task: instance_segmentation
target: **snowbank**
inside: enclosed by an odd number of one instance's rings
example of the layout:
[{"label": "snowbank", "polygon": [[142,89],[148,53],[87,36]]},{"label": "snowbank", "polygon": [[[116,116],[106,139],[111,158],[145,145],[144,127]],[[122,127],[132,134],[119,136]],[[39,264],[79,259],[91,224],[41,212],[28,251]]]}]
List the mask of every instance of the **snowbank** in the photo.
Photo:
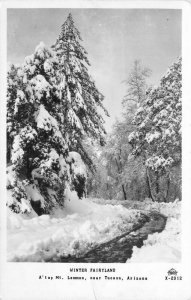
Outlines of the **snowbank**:
[{"label": "snowbank", "polygon": [[78,255],[89,250],[94,246],[100,243],[107,241],[131,228],[133,224],[141,219],[141,215],[139,211],[135,210],[128,210],[120,205],[116,206],[108,205],[99,205],[87,199],[79,200],[77,196],[76,192],[71,192],[67,189],[67,199],[64,210],[57,209],[50,215],[43,215],[39,217],[29,218],[20,214],[15,214],[8,209],[8,261],[38,261],[59,260],[59,256]]},{"label": "snowbank", "polygon": [[156,210],[168,217],[166,226],[165,230],[160,233],[156,233],[149,235],[147,240],[145,240],[143,245],[141,248],[133,247],[133,254],[131,258],[126,263],[134,263],[145,262],[143,263],[152,262],[169,262],[167,263],[173,262],[175,263],[180,262],[181,258],[181,202],[178,200],[172,203],[158,203],[152,202],[148,200],[144,204],[145,210]]}]

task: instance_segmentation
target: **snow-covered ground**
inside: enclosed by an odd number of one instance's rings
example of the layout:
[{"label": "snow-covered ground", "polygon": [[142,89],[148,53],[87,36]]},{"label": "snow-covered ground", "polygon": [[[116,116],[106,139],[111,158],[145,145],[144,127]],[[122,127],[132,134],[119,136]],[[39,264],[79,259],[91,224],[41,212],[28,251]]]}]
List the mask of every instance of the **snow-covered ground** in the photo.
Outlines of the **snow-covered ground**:
[{"label": "snow-covered ground", "polygon": [[57,209],[50,215],[34,216],[30,217],[25,214],[15,214],[8,209],[8,239],[7,243],[8,255],[8,261],[37,261],[58,260],[60,256],[77,255],[87,251],[97,244],[107,241],[130,229],[134,223],[137,223],[141,218],[141,213],[136,210],[129,210],[120,205],[115,206],[107,204],[103,206],[95,203],[87,199],[79,200],[75,192],[68,192],[67,199],[64,210]]},{"label": "snow-covered ground", "polygon": [[105,200],[103,199],[87,199],[79,200],[76,193],[68,190],[64,210],[59,209],[54,209],[51,215],[47,215],[37,216],[35,212],[28,214],[15,214],[8,207],[7,220],[8,233],[7,237],[8,261],[38,261],[59,260],[59,256],[78,255],[86,252],[95,246],[111,239],[132,228],[133,225],[141,220],[141,211],[158,211],[168,217],[166,226],[163,232],[150,235],[141,248],[134,247],[132,256],[126,263],[143,262],[179,262],[181,258],[180,240],[181,226],[181,201],[176,201],[173,203],[155,203],[148,199],[144,202],[132,201]]},{"label": "snow-covered ground", "polygon": [[123,201],[115,200],[107,200],[94,198],[92,201],[103,205],[109,203],[113,205],[120,204],[124,205],[130,209],[136,209],[144,211],[157,211],[161,213],[167,217],[167,221],[165,229],[160,233],[156,233],[149,235],[147,240],[145,240],[143,246],[139,248],[135,246],[133,248],[133,253],[131,258],[127,260],[127,263],[136,263],[159,262],[180,262],[181,258],[181,202],[177,200],[174,202],[164,203],[152,202],[149,198],[142,202],[138,201],[121,200]]},{"label": "snow-covered ground", "polygon": [[164,230],[160,233],[156,233],[149,235],[147,240],[145,240],[143,245],[141,248],[133,247],[133,254],[131,258],[126,262],[129,263],[165,262],[180,262],[181,258],[181,202],[178,200],[172,203],[154,203],[150,201],[146,201],[144,204],[144,210],[155,210],[160,212],[168,217],[166,226]]}]

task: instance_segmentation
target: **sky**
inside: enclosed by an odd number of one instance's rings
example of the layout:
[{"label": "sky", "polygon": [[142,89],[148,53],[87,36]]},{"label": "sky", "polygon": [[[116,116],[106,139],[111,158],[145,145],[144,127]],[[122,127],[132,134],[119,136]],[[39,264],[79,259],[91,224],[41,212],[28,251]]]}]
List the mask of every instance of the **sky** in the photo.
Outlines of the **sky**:
[{"label": "sky", "polygon": [[54,44],[60,32],[61,26],[67,18],[69,12],[71,12],[76,26],[80,32],[83,40],[82,44],[88,53],[88,58],[91,64],[89,71],[95,81],[96,85],[105,97],[103,104],[109,112],[110,118],[106,117],[106,129],[109,133],[116,119],[120,120],[123,109],[121,103],[127,89],[125,82],[132,68],[133,63],[136,59],[140,60],[143,65],[151,69],[152,73],[149,79],[149,84],[157,85],[169,66],[181,55],[181,10],[173,9],[168,10],[166,9],[65,9],[54,9],[8,9],[7,24],[7,52],[8,62],[15,63],[22,63],[25,57],[33,53],[36,46],[42,41],[48,46]]}]

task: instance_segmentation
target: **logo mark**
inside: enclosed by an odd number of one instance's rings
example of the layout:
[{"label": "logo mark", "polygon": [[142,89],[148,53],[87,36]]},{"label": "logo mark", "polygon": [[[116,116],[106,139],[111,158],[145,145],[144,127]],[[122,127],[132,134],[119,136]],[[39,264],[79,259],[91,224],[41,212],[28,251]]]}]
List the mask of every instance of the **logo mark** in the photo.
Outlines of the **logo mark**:
[{"label": "logo mark", "polygon": [[179,271],[177,271],[173,268],[172,268],[167,272],[168,274],[168,276],[175,275],[176,276],[178,272]]}]

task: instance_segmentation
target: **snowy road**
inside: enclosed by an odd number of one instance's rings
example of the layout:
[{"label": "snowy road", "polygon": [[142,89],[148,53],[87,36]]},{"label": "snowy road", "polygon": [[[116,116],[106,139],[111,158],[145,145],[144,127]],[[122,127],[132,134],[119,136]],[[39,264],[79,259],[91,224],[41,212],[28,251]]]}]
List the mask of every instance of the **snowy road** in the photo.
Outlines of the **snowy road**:
[{"label": "snowy road", "polygon": [[156,232],[161,232],[165,228],[166,222],[166,217],[158,212],[148,212],[144,217],[141,223],[134,225],[132,230],[125,233],[107,242],[100,245],[94,249],[90,251],[83,256],[79,257],[72,256],[66,257],[60,257],[60,262],[75,263],[79,262],[94,263],[124,263],[130,258],[132,254],[132,250],[133,246],[141,247],[143,244],[143,240],[147,239],[148,235]]},{"label": "snowy road", "polygon": [[30,218],[20,214],[15,214],[8,210],[7,220],[8,230],[8,261],[53,262],[125,262],[129,263],[133,262],[179,262],[181,258],[181,202],[178,200],[172,203],[161,203],[153,202],[149,199],[142,202],[122,201],[120,202],[116,200],[110,201],[99,199],[85,199],[79,200],[73,191],[71,196],[65,203],[64,210],[55,210],[52,215],[35,216]]}]

